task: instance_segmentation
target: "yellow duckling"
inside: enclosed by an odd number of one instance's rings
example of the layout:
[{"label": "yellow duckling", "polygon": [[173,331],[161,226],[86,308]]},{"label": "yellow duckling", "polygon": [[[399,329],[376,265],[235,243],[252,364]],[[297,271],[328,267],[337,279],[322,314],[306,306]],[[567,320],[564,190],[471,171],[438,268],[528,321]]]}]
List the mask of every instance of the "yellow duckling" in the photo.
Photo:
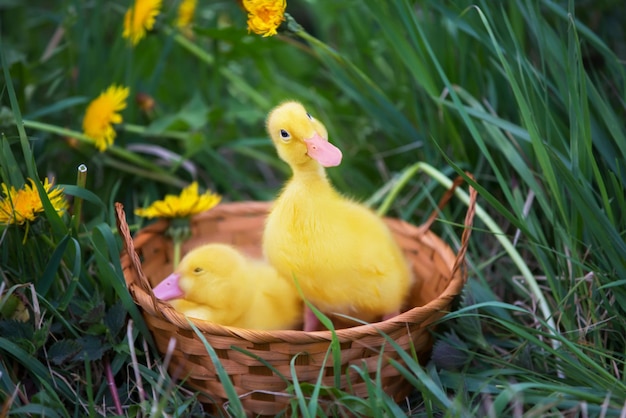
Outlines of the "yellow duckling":
[{"label": "yellow duckling", "polygon": [[[324,167],[337,166],[342,160],[341,150],[328,142],[326,127],[309,114],[300,103],[290,101],[282,104],[271,111],[267,120],[267,129],[280,157],[291,167],[293,174],[276,200],[266,222],[263,240],[263,250],[268,260],[284,277],[296,277],[305,297],[324,313],[339,313],[370,322],[391,316],[398,312],[408,294],[412,279],[408,264],[386,225],[379,216],[364,206],[345,198],[335,191],[326,176]],[[318,326],[315,316],[307,310],[304,319],[304,329],[309,332]]]},{"label": "yellow duckling", "polygon": [[196,247],[184,256],[176,270],[152,290],[158,299],[169,301],[174,308],[190,317],[234,327],[265,330],[292,329],[302,322],[302,313],[301,300],[292,285],[284,278],[278,275],[275,269],[265,262],[248,258],[229,245],[212,243]]}]

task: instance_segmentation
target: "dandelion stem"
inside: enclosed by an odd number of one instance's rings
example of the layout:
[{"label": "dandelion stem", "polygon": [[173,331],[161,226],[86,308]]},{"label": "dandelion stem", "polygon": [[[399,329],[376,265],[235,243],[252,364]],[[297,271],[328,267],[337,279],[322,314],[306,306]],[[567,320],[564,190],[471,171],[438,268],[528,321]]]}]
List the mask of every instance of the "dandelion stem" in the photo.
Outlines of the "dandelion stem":
[{"label": "dandelion stem", "polygon": [[111,158],[105,156],[104,161],[110,166],[143,178],[156,180],[157,181],[179,187],[185,187],[186,182],[175,177],[159,172],[155,172],[152,170],[139,168],[130,164]]},{"label": "dandelion stem", "polygon": [[[74,202],[73,215],[72,222],[75,233],[78,234],[80,223],[82,216],[82,210],[83,200],[80,196],[75,196]],[[81,163],[77,169],[77,179],[76,183],[79,188],[84,189],[86,185],[87,171],[87,166]]]},{"label": "dandelion stem", "polygon": [[[144,168],[152,173],[152,177],[169,184],[180,184],[174,176],[167,172],[157,165],[143,158],[139,155],[121,147],[114,145],[107,148],[106,152],[121,158],[133,164]],[[62,136],[70,137],[87,144],[93,145],[94,141],[92,139],[80,132],[37,121],[23,120],[23,125],[32,129],[40,131],[47,132]]]},{"label": "dandelion stem", "polygon": [[175,269],[177,268],[180,261],[181,253],[182,240],[179,238],[175,238],[173,241],[173,268]]},{"label": "dandelion stem", "polygon": [[187,38],[179,32],[174,30],[166,25],[163,29],[165,34],[172,37],[176,42],[208,65],[213,65],[215,62],[215,58],[199,46]]},{"label": "dandelion stem", "polygon": [[[73,138],[87,144],[93,145],[95,143],[92,139],[80,132],[37,121],[23,120],[24,126],[37,130]],[[154,165],[129,151],[115,145],[111,145],[106,151],[134,163],[139,164],[147,168],[152,168]]]},{"label": "dandelion stem", "polygon": [[337,62],[353,71],[357,76],[371,88],[376,91],[381,92],[380,87],[377,85],[359,68],[325,43],[321,41],[304,30],[299,24],[295,23],[295,25],[290,25],[291,30],[293,30],[295,34],[305,41],[314,46],[318,51],[322,50],[329,56]]},{"label": "dandelion stem", "polygon": [[120,124],[120,129],[127,132],[136,134],[144,136],[156,137],[161,138],[168,138],[180,140],[188,140],[189,134],[185,132],[163,131],[151,131],[146,127],[139,125],[126,123]]},{"label": "dandelion stem", "polygon": [[[260,109],[269,109],[271,105],[270,101],[262,94],[258,92],[255,88],[242,77],[235,72],[228,66],[221,65],[216,68],[222,76],[228,80],[251,99]],[[210,54],[180,33],[175,31],[168,27],[164,27],[164,31],[167,35],[172,37],[177,43],[193,55],[208,65],[212,67],[215,63],[215,58]]]}]

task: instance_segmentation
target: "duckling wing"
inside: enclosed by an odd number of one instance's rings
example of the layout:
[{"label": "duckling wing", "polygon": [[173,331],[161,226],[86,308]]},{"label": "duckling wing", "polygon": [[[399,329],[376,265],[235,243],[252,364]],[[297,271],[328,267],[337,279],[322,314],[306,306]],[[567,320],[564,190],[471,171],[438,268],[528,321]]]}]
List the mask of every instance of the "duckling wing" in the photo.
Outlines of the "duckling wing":
[{"label": "duckling wing", "polygon": [[303,250],[304,254],[291,254],[299,260],[293,269],[301,276],[301,283],[304,294],[323,308],[334,309],[347,314],[369,309],[379,313],[390,311],[399,308],[408,291],[410,276],[408,265],[402,253],[382,219],[365,207],[350,201],[341,201],[340,203],[317,212],[314,221],[309,219],[310,230],[308,240],[296,246]]},{"label": "duckling wing", "polygon": [[247,328],[272,330],[270,329],[292,329],[302,322],[302,304],[296,289],[287,282],[284,278],[279,276],[273,268],[267,266],[264,272],[255,276],[255,287],[257,291],[254,299],[250,305],[249,311],[247,317]]},{"label": "duckling wing", "polygon": [[215,315],[214,311],[207,306],[197,303],[189,301],[185,299],[174,299],[169,302],[176,310],[185,315],[191,318],[205,320],[211,322],[215,322]]}]

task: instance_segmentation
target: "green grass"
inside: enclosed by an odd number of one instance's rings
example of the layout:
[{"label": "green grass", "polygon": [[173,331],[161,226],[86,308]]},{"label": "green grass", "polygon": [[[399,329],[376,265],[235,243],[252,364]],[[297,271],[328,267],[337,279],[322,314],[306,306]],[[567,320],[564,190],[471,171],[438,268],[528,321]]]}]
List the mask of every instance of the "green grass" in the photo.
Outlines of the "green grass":
[{"label": "green grass", "polygon": [[[44,198],[44,212],[28,228],[0,225],[0,415],[70,417],[118,415],[129,416],[187,416],[202,413],[196,396],[169,376],[122,278],[113,203],[123,202],[133,231],[145,225],[131,210],[178,191],[192,180],[223,195],[226,201],[271,200],[288,174],[265,135],[264,118],[270,108],[287,97],[301,100],[325,125],[345,156],[341,167],[327,171],[338,190],[415,224],[421,224],[436,205],[446,180],[468,171],[474,174],[479,206],[468,253],[469,279],[457,309],[439,322],[432,359],[421,366],[410,352],[396,366],[415,389],[408,401],[396,406],[372,377],[368,402],[355,399],[333,387],[296,383],[292,392],[312,394],[306,399],[293,401],[294,415],[321,416],[315,396],[331,392],[341,407],[358,415],[391,416],[403,411],[412,416],[623,416],[626,412],[626,216],[626,132],[624,116],[626,41],[622,30],[626,15],[619,1],[420,1],[288,1],[288,11],[308,31],[267,38],[247,34],[245,16],[235,1],[199,2],[192,40],[171,27],[178,1],[165,1],[155,29],[133,49],[121,38],[123,15],[129,3],[64,1],[1,2],[0,182],[19,189],[26,179],[53,176],[73,202],[68,214],[60,217]],[[88,103],[113,82],[132,89],[114,147],[100,154],[82,133],[82,118]],[[466,199],[461,191],[432,228],[454,247],[458,247]],[[156,104],[152,112],[143,112],[134,101],[138,92],[152,96]],[[115,406],[106,375],[112,375],[120,406]]]}]

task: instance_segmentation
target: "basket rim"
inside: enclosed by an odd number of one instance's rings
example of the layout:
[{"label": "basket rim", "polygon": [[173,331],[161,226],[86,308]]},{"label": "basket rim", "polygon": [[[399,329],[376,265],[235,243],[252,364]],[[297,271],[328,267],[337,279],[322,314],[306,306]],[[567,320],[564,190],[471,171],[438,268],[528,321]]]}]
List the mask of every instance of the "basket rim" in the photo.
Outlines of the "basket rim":
[{"label": "basket rim", "polygon": [[[254,330],[228,326],[196,319],[190,319],[200,331],[214,335],[236,337],[257,342],[294,341],[308,341],[312,342],[333,340],[333,332],[341,342],[350,341],[368,335],[376,335],[381,332],[387,334],[401,326],[406,326],[416,316],[429,315],[444,311],[452,298],[459,294],[465,282],[465,278],[461,270],[457,270],[446,287],[438,297],[424,305],[409,309],[393,317],[383,321],[334,330],[307,331],[299,330]],[[187,321],[187,317],[173,308],[169,303],[154,298],[153,294],[136,283],[126,283],[132,295],[136,302],[150,315],[163,318],[185,330],[194,330]],[[437,241],[444,244],[443,250],[453,251],[437,235],[430,231],[424,231],[420,239],[427,241]],[[124,273],[130,268],[130,256],[125,250],[121,257]],[[219,205],[235,205],[240,208],[245,202],[225,203]],[[223,215],[217,213],[210,214],[207,212],[198,216],[207,216],[218,217]],[[153,227],[150,231],[142,233],[159,233],[158,229]]]},{"label": "basket rim", "polygon": [[[299,330],[255,330],[226,326],[201,320],[189,319],[166,302],[158,300],[154,295],[141,267],[141,263],[135,248],[135,242],[141,235],[161,234],[169,223],[166,219],[161,219],[141,229],[133,240],[131,236],[122,203],[115,202],[118,229],[125,243],[120,258],[128,290],[136,303],[140,305],[146,314],[163,319],[185,330],[193,330],[189,322],[190,320],[201,332],[217,336],[236,337],[254,343],[291,342],[301,343],[327,341],[337,338],[340,342],[351,341],[367,336],[387,334],[401,327],[409,328],[413,318],[427,314],[431,316],[437,313],[443,313],[452,299],[460,293],[467,279],[467,273],[464,267],[464,261],[474,216],[477,194],[474,188],[470,186],[470,199],[465,219],[461,245],[456,255],[448,244],[430,230],[430,226],[438,214],[437,209],[423,225],[416,227],[400,219],[394,218],[385,218],[385,220],[417,228],[414,238],[437,243],[438,247],[455,254],[455,262],[451,269],[451,278],[447,286],[438,297],[424,305],[412,308],[393,317],[383,321],[334,330],[307,331]],[[270,211],[272,202],[245,201],[243,202],[225,202],[209,210],[192,217],[192,222],[227,216],[231,213],[244,214],[257,214]],[[444,207],[454,190],[464,179],[459,176],[441,200],[438,210]],[[134,278],[128,278],[127,273],[133,265],[138,266],[136,282]]]}]

